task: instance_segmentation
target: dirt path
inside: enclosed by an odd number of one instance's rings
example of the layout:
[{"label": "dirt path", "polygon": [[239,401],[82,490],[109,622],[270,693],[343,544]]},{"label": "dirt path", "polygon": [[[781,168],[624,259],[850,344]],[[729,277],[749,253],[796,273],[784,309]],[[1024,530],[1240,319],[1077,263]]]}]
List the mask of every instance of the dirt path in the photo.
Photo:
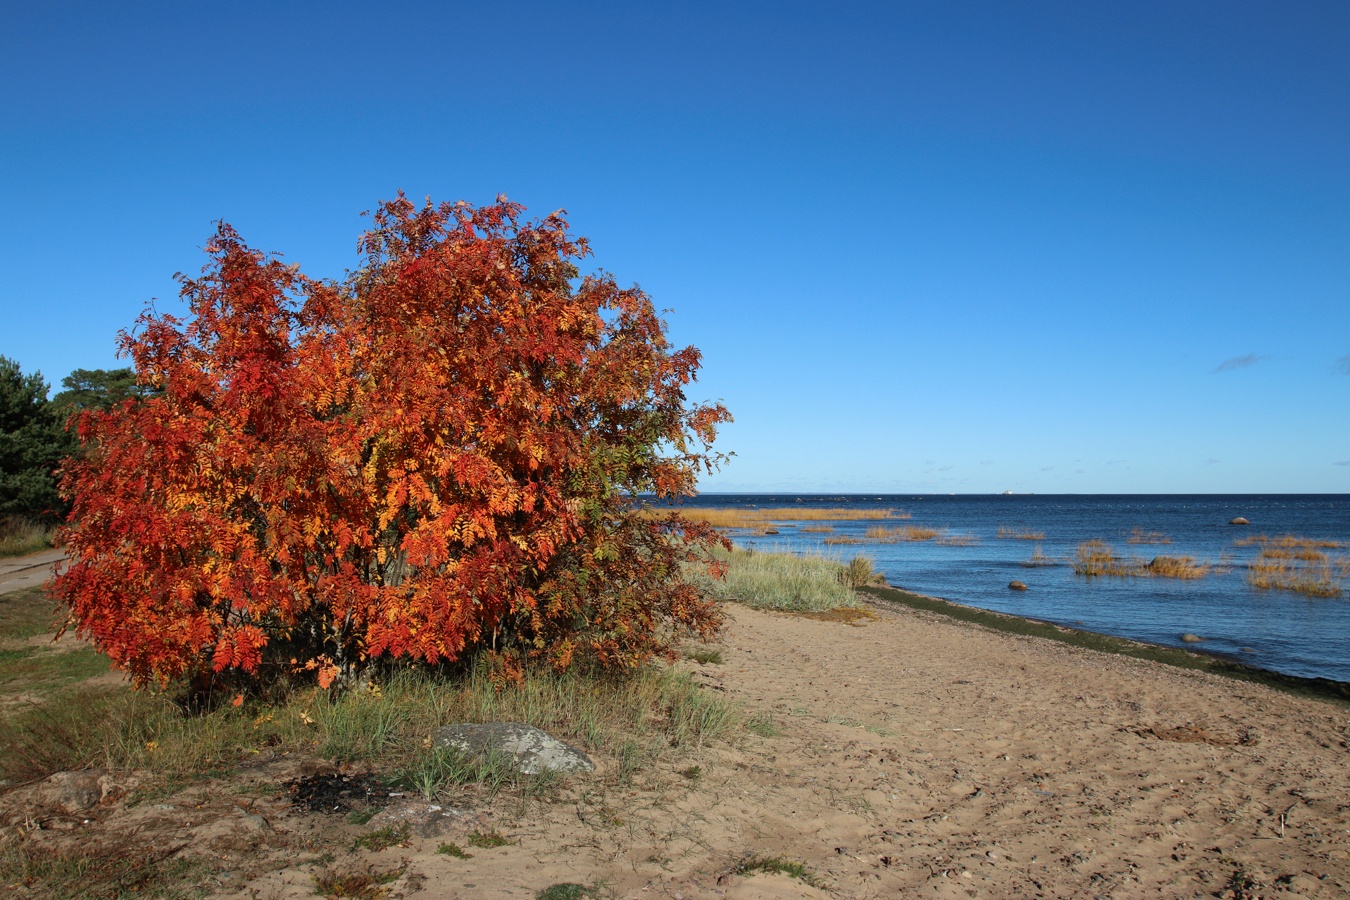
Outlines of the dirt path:
[{"label": "dirt path", "polygon": [[28,587],[40,585],[53,575],[53,565],[65,559],[65,551],[53,549],[17,557],[0,558],[0,594]]}]

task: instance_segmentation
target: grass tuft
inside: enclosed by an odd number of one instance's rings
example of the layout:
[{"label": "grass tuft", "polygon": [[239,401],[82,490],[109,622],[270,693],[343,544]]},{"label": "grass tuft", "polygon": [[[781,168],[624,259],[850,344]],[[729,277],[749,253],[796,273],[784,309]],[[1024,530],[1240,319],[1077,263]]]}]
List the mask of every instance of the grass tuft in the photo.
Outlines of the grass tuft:
[{"label": "grass tuft", "polygon": [[453,843],[440,843],[437,848],[437,853],[460,859],[468,859],[474,855],[467,852],[457,844]]},{"label": "grass tuft", "polygon": [[729,552],[718,550],[712,554],[713,562],[725,564],[726,569],[724,578],[716,579],[707,574],[706,567],[691,567],[688,575],[706,595],[722,600],[733,600],[756,608],[782,610],[826,610],[844,606],[854,606],[857,602],[852,589],[845,582],[847,568],[841,561],[818,556],[802,556],[780,552],[762,552],[737,548]]},{"label": "grass tuft", "polygon": [[1050,557],[1045,555],[1041,547],[1038,546],[1034,548],[1032,556],[1019,565],[1028,568],[1033,568],[1050,566],[1055,565],[1055,560]]},{"label": "grass tuft", "polygon": [[470,846],[485,849],[489,849],[512,845],[515,842],[507,838],[495,830],[484,832],[476,830],[469,834],[468,839]]},{"label": "grass tuft", "polygon": [[409,839],[409,826],[404,823],[398,826],[388,825],[360,836],[354,841],[353,849],[365,849],[373,851],[379,851],[403,844]]},{"label": "grass tuft", "polygon": [[1164,545],[1172,543],[1172,539],[1164,533],[1156,531],[1145,531],[1141,528],[1134,527],[1125,541],[1133,545]]},{"label": "grass tuft", "polygon": [[996,537],[1000,539],[1035,540],[1045,540],[1045,533],[1041,531],[1021,530],[1006,526],[999,526]]},{"label": "grass tuft", "polygon": [[813,887],[820,887],[805,863],[790,860],[782,857],[767,857],[753,856],[740,862],[735,869],[735,874],[742,875],[750,875],[758,872],[768,874],[779,874],[800,880]]},{"label": "grass tuft", "polygon": [[387,895],[387,885],[401,877],[404,871],[402,867],[383,871],[368,866],[364,871],[346,873],[328,870],[313,876],[315,893],[332,900],[377,900]]},{"label": "grass tuft", "polygon": [[1200,579],[1214,572],[1213,566],[1188,556],[1173,557],[1159,556],[1148,562],[1138,558],[1116,556],[1111,546],[1100,540],[1091,540],[1078,545],[1073,571],[1077,574],[1089,577],[1102,576],[1127,577],[1162,577],[1180,579]]}]

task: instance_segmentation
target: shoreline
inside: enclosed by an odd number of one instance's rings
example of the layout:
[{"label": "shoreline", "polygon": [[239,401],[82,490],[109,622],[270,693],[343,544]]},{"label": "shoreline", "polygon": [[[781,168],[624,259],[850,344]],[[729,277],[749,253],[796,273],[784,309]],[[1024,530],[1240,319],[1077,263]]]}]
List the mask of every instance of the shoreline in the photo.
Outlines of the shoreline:
[{"label": "shoreline", "polygon": [[1110,654],[1148,660],[1183,669],[1204,671],[1236,680],[1260,684],[1297,696],[1324,700],[1350,707],[1350,682],[1291,675],[1246,664],[1227,655],[1207,652],[1200,648],[1188,650],[1058,624],[1049,621],[1000,612],[890,586],[867,586],[859,590],[883,601],[933,613],[961,622],[982,626],[999,632],[1032,636]]}]

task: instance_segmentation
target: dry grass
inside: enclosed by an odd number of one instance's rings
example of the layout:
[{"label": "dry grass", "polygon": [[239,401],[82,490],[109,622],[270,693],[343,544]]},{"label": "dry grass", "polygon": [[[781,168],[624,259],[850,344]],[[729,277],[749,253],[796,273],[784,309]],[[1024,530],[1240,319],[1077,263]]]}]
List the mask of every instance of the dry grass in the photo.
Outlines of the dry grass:
[{"label": "dry grass", "polygon": [[967,534],[954,534],[946,533],[941,535],[936,539],[936,543],[943,546],[971,546],[979,544],[979,540],[975,535]]},{"label": "dry grass", "polygon": [[[689,507],[679,507],[672,509],[688,520],[704,522],[718,528],[760,528],[775,523],[806,521],[829,521],[882,520],[894,518],[908,518],[907,514],[890,509],[823,508],[795,507],[750,509],[736,509]],[[665,508],[650,508],[643,511],[644,515],[654,519],[664,515],[673,510]]]},{"label": "dry grass", "polygon": [[1020,564],[1024,567],[1031,568],[1050,566],[1055,564],[1055,560],[1045,555],[1041,547],[1037,546],[1034,550],[1032,556]]},{"label": "dry grass", "polygon": [[22,516],[0,518],[0,557],[21,556],[50,548],[53,529],[37,521]]},{"label": "dry grass", "polygon": [[853,536],[841,535],[824,538],[823,543],[827,545],[855,545],[864,543],[864,539]]},{"label": "dry grass", "polygon": [[1102,576],[1125,577],[1159,577],[1189,580],[1202,578],[1214,572],[1213,566],[1188,556],[1171,557],[1159,556],[1148,562],[1136,557],[1124,557],[1116,556],[1112,547],[1101,540],[1092,540],[1079,544],[1072,570],[1077,574],[1089,577]]},{"label": "dry grass", "polygon": [[1248,566],[1247,581],[1253,588],[1281,590],[1312,596],[1332,598],[1341,596],[1344,592],[1344,580],[1350,576],[1350,557],[1343,556],[1307,563],[1291,559],[1273,559],[1260,557]]},{"label": "dry grass", "polygon": [[1186,580],[1202,578],[1210,574],[1213,568],[1210,564],[1197,561],[1189,556],[1157,556],[1144,567],[1148,576],[1173,578]]},{"label": "dry grass", "polygon": [[1239,547],[1254,546],[1259,546],[1264,549],[1305,550],[1329,550],[1344,549],[1348,546],[1346,542],[1324,539],[1307,538],[1294,535],[1285,535],[1273,537],[1262,534],[1243,538],[1236,541],[1234,545]]},{"label": "dry grass", "polygon": [[1172,543],[1171,538],[1162,532],[1154,531],[1145,531],[1141,528],[1135,527],[1125,541],[1129,544],[1138,545],[1164,545]]},{"label": "dry grass", "polygon": [[1002,539],[1033,540],[1045,540],[1045,533],[1040,531],[1020,530],[1005,526],[999,526],[996,537]]},{"label": "dry grass", "polygon": [[916,542],[936,539],[940,533],[937,529],[928,528],[920,526],[900,526],[896,527],[882,526],[871,526],[865,532],[867,539],[887,543]]},{"label": "dry grass", "polygon": [[824,525],[819,524],[815,525],[805,525],[800,527],[799,531],[805,533],[817,533],[832,532],[834,529],[832,525]]},{"label": "dry grass", "polygon": [[1350,556],[1326,552],[1347,548],[1344,541],[1288,535],[1270,536],[1261,534],[1246,537],[1235,542],[1238,547],[1260,547],[1256,557],[1249,565],[1246,580],[1253,587],[1265,590],[1282,590],[1314,597],[1338,597],[1344,593],[1344,580],[1350,576]]}]

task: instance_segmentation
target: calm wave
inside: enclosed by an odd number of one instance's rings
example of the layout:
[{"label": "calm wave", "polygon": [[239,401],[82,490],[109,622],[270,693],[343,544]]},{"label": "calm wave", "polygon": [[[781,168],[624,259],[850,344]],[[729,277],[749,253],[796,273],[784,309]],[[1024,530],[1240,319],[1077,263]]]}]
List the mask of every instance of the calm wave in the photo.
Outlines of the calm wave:
[{"label": "calm wave", "polygon": [[[1350,681],[1350,598],[1313,598],[1278,590],[1257,590],[1246,583],[1247,563],[1258,555],[1259,547],[1237,545],[1243,537],[1287,535],[1350,543],[1350,495],[1044,495],[988,496],[705,494],[689,502],[691,506],[728,508],[839,507],[905,510],[912,517],[900,523],[940,529],[975,540],[964,546],[925,542],[890,544],[827,545],[826,537],[861,537],[874,520],[835,521],[830,533],[805,532],[785,521],[776,535],[731,534],[741,546],[848,557],[859,551],[868,555],[893,586],[989,609],[1160,644],[1198,649],[1287,674]],[[1119,554],[1149,559],[1156,555],[1191,556],[1217,566],[1216,572],[1198,580],[1075,576],[1070,563],[1080,542],[1102,538]],[[1164,545],[1127,544],[1134,529],[1165,534],[1171,542]],[[999,528],[1044,533],[1043,541],[997,538]],[[1031,569],[1020,565],[1038,548],[1055,563]],[[1203,644],[1183,644],[1183,632],[1203,636]],[[1013,578],[1028,584],[1026,593],[1007,589]],[[1250,527],[1227,524],[1239,515],[1251,521]]]}]

